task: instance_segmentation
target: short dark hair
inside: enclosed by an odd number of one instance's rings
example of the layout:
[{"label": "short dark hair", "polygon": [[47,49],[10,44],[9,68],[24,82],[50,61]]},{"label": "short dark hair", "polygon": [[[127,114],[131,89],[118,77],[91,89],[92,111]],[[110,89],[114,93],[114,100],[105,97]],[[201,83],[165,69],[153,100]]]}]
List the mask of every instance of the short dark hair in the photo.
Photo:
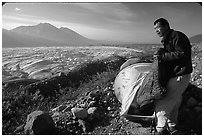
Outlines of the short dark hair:
[{"label": "short dark hair", "polygon": [[155,26],[159,21],[162,26],[166,26],[167,25],[170,30],[169,22],[165,19],[163,18],[158,18],[160,19],[157,19],[154,23]]}]

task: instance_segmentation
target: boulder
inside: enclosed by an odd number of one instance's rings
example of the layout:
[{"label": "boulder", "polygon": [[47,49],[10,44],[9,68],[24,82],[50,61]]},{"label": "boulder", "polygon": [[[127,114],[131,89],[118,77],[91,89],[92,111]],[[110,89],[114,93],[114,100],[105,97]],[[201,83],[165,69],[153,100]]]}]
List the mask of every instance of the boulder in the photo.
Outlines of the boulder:
[{"label": "boulder", "polygon": [[82,119],[83,119],[87,118],[88,112],[87,114],[87,110],[83,108],[79,108],[75,107],[76,108],[72,108],[71,111],[75,118]]},{"label": "boulder", "polygon": [[55,124],[52,118],[48,113],[41,111],[35,111],[31,113],[27,116],[27,121],[25,127],[24,125],[24,130],[25,134],[34,135],[47,135],[56,134],[56,131]]}]

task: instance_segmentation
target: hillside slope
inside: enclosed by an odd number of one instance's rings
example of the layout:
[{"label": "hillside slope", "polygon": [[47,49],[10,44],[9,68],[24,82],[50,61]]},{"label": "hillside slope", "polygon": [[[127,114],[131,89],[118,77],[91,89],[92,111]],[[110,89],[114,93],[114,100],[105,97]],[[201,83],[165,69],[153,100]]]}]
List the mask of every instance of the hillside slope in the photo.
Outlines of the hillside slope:
[{"label": "hillside slope", "polygon": [[[151,127],[151,123],[147,122],[129,121],[119,115],[120,111],[120,104],[114,94],[113,83],[121,65],[126,59],[119,56],[111,56],[111,57],[101,60],[85,63],[80,65],[68,73],[61,73],[57,76],[45,80],[29,81],[26,78],[18,81],[11,81],[8,83],[3,83],[2,97],[3,105],[2,112],[3,134],[25,134],[23,131],[24,124],[26,123],[26,116],[35,110],[41,110],[49,112],[55,123],[58,132],[55,134],[78,135],[142,135],[144,134],[149,135],[154,134]],[[191,83],[186,91],[183,95],[182,107],[180,108],[179,115],[179,128],[187,135],[202,134],[202,77],[202,71],[200,66],[201,62],[201,55],[198,50],[200,48],[196,48],[192,51],[200,54],[193,54],[193,59],[194,73],[191,79]],[[93,106],[97,108],[94,114],[89,116],[83,120],[74,118],[71,109],[77,107],[88,109]],[[147,57],[139,57],[141,62],[151,62],[151,58]]]},{"label": "hillside slope", "polygon": [[198,35],[193,36],[189,38],[190,42],[193,43],[200,44],[198,43],[202,42],[202,34],[198,34]]}]

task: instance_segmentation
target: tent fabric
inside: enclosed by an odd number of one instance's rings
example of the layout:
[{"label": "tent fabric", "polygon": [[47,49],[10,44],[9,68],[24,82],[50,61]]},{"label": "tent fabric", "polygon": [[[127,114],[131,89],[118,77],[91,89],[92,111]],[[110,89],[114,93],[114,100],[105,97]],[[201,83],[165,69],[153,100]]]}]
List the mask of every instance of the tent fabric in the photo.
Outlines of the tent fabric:
[{"label": "tent fabric", "polygon": [[144,83],[143,83],[147,74],[149,73],[152,68],[152,63],[136,63],[138,64],[133,64],[124,68],[120,71],[116,77],[114,82],[114,86],[115,94],[117,98],[122,105],[121,106],[121,110],[120,115],[127,115],[130,105],[134,105],[134,99],[135,95]]}]

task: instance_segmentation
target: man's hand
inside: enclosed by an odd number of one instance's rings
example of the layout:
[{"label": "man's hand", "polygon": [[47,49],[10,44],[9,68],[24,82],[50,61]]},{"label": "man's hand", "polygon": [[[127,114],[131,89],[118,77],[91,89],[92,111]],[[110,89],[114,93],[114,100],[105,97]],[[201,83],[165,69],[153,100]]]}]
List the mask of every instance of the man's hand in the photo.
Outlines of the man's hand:
[{"label": "man's hand", "polygon": [[154,53],[153,57],[154,61],[156,59],[160,60],[162,56],[166,51],[164,48],[160,48]]}]

